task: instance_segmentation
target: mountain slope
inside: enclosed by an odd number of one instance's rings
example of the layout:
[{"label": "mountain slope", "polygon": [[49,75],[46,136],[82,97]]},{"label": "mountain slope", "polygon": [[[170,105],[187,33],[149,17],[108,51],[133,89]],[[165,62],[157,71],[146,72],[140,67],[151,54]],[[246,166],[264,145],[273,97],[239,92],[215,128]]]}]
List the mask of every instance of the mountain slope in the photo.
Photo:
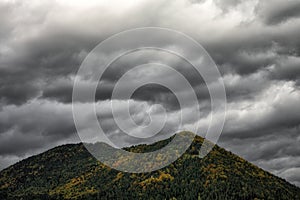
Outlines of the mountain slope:
[{"label": "mountain slope", "polygon": [[[57,147],[36,156],[31,157],[20,162],[4,170],[0,174],[0,199],[300,199],[300,189],[284,180],[273,175],[259,168],[239,157],[217,146],[204,158],[200,159],[197,155],[203,141],[203,138],[197,136],[188,151],[175,162],[168,166],[162,169],[151,173],[133,174],[120,172],[110,168],[102,164],[89,154],[82,144],[70,144]],[[125,150],[136,152],[152,151],[168,143],[172,138],[149,145],[140,145],[128,148]]]}]

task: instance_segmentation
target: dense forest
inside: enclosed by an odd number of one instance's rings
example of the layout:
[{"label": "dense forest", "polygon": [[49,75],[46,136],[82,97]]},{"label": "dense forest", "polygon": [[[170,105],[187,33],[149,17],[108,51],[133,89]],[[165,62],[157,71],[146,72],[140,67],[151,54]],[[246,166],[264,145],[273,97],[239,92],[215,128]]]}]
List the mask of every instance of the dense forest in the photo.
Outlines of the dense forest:
[{"label": "dense forest", "polygon": [[[300,189],[284,180],[265,171],[224,149],[217,146],[204,158],[199,158],[198,152],[203,142],[202,137],[196,136],[191,146],[179,159],[168,166],[160,170],[149,173],[140,173],[138,174],[121,172],[110,168],[96,160],[85,148],[83,144],[70,144],[57,147],[38,155],[29,158],[19,162],[12,166],[0,172],[0,200],[13,199],[105,199],[211,199],[215,200],[222,199],[238,199],[242,200],[255,199],[300,199]],[[173,138],[170,138],[150,145],[139,145],[126,148],[127,151],[136,152],[148,152],[159,148],[167,144]]]}]

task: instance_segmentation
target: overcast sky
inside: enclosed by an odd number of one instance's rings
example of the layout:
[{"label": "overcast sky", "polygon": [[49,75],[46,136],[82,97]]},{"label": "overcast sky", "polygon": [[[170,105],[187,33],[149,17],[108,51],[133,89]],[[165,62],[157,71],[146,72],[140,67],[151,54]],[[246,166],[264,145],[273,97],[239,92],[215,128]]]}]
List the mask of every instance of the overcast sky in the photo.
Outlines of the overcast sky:
[{"label": "overcast sky", "polygon": [[[178,30],[192,37],[205,48],[217,65],[225,83],[227,96],[227,112],[225,126],[218,144],[263,168],[300,186],[300,62],[300,0],[294,0],[159,0],[138,0],[126,1],[122,0],[89,2],[71,1],[13,1],[1,0],[0,5],[0,169],[4,168],[19,160],[61,144],[79,142],[72,114],[72,90],[74,78],[83,60],[92,49],[100,42],[112,35],[128,29],[149,26],[163,27]],[[203,113],[197,123],[207,125],[210,101],[206,86],[201,77],[194,73],[189,64],[169,54],[147,51],[142,53],[136,52],[116,62],[103,75],[103,84],[98,87],[96,95],[99,121],[104,130],[117,145],[121,146],[139,143],[143,140],[120,135],[109,109],[111,93],[116,81],[128,69],[142,63],[158,60],[175,68],[181,72],[195,89]],[[150,108],[159,116],[160,111],[154,107],[158,104],[163,105],[168,115],[167,125],[162,133],[151,139],[153,141],[170,135],[177,131],[178,113],[180,109],[193,113],[195,109],[191,104],[181,109],[175,96],[168,88],[155,85],[148,85],[137,90],[132,97],[130,110],[136,123],[141,125],[149,120],[146,113]],[[81,129],[89,133],[96,129],[89,124],[90,113],[83,112],[90,102],[76,102],[83,109]],[[136,79],[150,78],[156,80],[168,77],[165,71],[155,70],[150,73],[144,71],[135,76]],[[118,98],[118,110],[121,114],[126,102]],[[83,83],[82,88],[88,87],[88,83]],[[191,121],[187,126],[197,122]]]}]

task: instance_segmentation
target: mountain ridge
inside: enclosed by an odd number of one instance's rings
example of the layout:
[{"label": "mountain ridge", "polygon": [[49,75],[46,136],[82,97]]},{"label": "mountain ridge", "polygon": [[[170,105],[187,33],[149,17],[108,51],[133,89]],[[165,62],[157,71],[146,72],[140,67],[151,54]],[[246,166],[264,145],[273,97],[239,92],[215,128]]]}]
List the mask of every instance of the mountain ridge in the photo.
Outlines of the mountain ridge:
[{"label": "mountain ridge", "polygon": [[[148,173],[143,173],[137,174],[121,172],[110,168],[104,165],[91,156],[82,143],[61,145],[53,148],[42,153],[23,160],[5,169],[0,172],[0,199],[108,199],[112,198],[117,199],[142,199],[146,198],[155,199],[300,199],[300,188],[252,164],[238,156],[216,145],[210,153],[205,157],[201,159],[197,155],[203,142],[203,138],[196,136],[193,142],[187,151],[179,159],[163,169]],[[138,145],[125,148],[127,151],[140,152],[153,151],[168,143],[173,137],[148,145]]]}]

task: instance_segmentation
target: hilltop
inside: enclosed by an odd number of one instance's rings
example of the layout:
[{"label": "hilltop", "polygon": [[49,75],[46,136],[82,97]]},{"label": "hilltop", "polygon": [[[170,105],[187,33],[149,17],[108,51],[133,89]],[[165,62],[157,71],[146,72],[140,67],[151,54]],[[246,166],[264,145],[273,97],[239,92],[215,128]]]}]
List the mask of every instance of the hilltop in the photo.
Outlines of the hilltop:
[{"label": "hilltop", "polygon": [[[137,174],[121,172],[110,168],[96,160],[85,148],[83,144],[69,144],[56,147],[43,153],[26,159],[15,164],[0,172],[0,199],[174,199],[294,199],[300,199],[300,189],[284,180],[250,163],[238,156],[216,145],[210,153],[202,159],[198,157],[198,152],[203,142],[203,138],[196,136],[190,148],[176,161],[170,165],[160,170],[149,173],[143,173]],[[126,148],[126,150],[134,152],[144,152],[152,151],[161,147],[168,143],[172,138],[149,145],[139,145]]]}]

